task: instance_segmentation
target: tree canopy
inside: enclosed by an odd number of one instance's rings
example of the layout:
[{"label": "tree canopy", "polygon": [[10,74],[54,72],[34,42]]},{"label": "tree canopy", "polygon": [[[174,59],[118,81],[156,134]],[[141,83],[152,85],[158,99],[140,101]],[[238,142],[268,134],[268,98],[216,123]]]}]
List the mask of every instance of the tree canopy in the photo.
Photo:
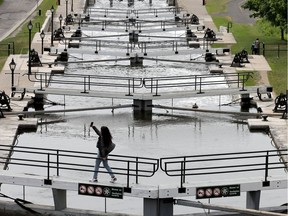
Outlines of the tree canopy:
[{"label": "tree canopy", "polygon": [[259,17],[265,19],[270,22],[273,26],[279,27],[281,30],[281,38],[283,41],[284,37],[284,32],[287,32],[287,0],[247,0],[242,6],[243,8],[248,9],[253,12],[252,16],[255,17]]}]

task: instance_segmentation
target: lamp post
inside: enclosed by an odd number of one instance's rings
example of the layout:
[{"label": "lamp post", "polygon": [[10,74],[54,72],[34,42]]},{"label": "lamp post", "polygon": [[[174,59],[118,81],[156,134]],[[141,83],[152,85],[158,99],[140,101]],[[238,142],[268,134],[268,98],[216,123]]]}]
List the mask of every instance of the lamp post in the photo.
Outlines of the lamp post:
[{"label": "lamp post", "polygon": [[60,24],[60,28],[62,28],[62,22],[63,18],[61,13],[59,17]]},{"label": "lamp post", "polygon": [[79,14],[79,23],[78,24],[80,30],[81,24],[81,14]]},{"label": "lamp post", "polygon": [[67,21],[68,11],[68,0],[66,0],[66,14],[65,25],[67,25]]},{"label": "lamp post", "polygon": [[71,12],[73,12],[73,0],[71,0]]},{"label": "lamp post", "polygon": [[13,91],[14,83],[14,73],[16,66],[16,64],[13,58],[12,57],[11,63],[10,61],[9,65],[11,72],[12,76],[10,77],[12,77],[11,80],[11,88]]},{"label": "lamp post", "polygon": [[40,34],[41,42],[41,46],[42,44],[41,48],[41,52],[43,55],[44,50],[43,43],[44,37],[45,39],[45,34],[43,30],[42,30]]},{"label": "lamp post", "polygon": [[29,34],[29,43],[28,58],[29,58],[28,61],[28,73],[30,76],[31,72],[31,33],[33,26],[32,21],[31,23],[31,19],[30,22],[29,21],[27,28],[28,26]]},{"label": "lamp post", "polygon": [[52,4],[51,11],[52,14],[51,19],[51,47],[55,46],[53,44],[53,26],[54,12],[54,8]]}]

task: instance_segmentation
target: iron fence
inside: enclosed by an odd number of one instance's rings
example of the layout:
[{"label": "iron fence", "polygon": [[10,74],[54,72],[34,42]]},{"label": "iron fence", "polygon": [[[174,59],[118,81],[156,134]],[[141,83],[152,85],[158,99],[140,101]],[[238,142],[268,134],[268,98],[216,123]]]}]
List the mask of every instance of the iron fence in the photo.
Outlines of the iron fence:
[{"label": "iron fence", "polygon": [[282,56],[287,57],[287,43],[279,44],[280,43],[276,44],[267,44],[263,43],[262,46],[262,50],[263,56],[272,55],[277,56],[279,58]]}]

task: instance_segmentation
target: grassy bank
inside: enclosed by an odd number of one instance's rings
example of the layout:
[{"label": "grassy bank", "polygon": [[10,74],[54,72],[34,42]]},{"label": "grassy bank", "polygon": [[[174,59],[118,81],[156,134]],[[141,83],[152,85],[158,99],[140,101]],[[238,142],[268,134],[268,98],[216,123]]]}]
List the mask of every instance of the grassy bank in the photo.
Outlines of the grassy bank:
[{"label": "grassy bank", "polygon": [[[226,4],[231,0],[207,0],[206,5],[207,11],[211,15],[216,26],[219,28],[219,26],[227,26],[227,22],[232,22],[232,27],[230,30],[233,34],[238,44],[232,46],[232,53],[236,53],[244,49],[250,52],[251,45],[253,41],[257,38],[259,38],[261,42],[265,43],[266,48],[273,48],[268,44],[279,44],[282,49],[287,49],[287,40],[283,41],[280,40],[280,32],[278,28],[272,27],[269,23],[259,20],[253,25],[244,24],[240,24],[234,23],[231,17],[226,16],[218,16],[213,14],[218,14],[226,12]],[[278,96],[282,92],[286,92],[287,84],[287,51],[281,51],[279,57],[277,51],[266,51],[265,54],[266,59],[271,67],[272,71],[268,73],[269,82],[272,85],[275,92]],[[257,79],[260,78],[256,75]]]},{"label": "grassy bank", "polygon": [[[25,21],[22,26],[17,29],[17,33],[13,33],[7,38],[2,41],[1,44],[7,44],[13,42],[14,42],[15,52],[15,54],[24,54],[28,53],[29,33],[27,26],[30,20]],[[38,7],[34,12],[33,17],[31,20],[33,25],[33,28],[31,32],[32,34],[32,38],[34,37],[35,33],[39,31],[39,30],[38,26],[42,26],[46,18],[46,14],[47,10],[51,10],[52,4],[56,10],[57,8],[56,1],[46,0],[44,0]],[[1,53],[0,58],[0,71],[1,71],[7,58],[6,54]],[[39,16],[39,10],[41,10],[41,16]]]}]

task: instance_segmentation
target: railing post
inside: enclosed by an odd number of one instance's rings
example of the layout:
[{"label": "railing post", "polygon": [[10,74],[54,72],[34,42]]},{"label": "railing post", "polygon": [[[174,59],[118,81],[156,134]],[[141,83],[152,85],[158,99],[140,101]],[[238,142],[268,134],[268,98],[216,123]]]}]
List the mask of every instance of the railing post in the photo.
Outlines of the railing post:
[{"label": "railing post", "polygon": [[47,178],[49,181],[50,175],[50,153],[48,153],[47,164]]},{"label": "railing post", "polygon": [[245,87],[244,89],[245,83],[245,78],[244,80],[245,76],[246,75],[242,75],[242,87],[241,91],[245,91]]},{"label": "railing post", "polygon": [[178,188],[178,192],[181,193],[185,193],[186,190],[183,186],[183,184],[185,180],[185,161],[181,161],[181,179],[180,179],[181,181],[180,188]]},{"label": "railing post", "polygon": [[48,85],[47,73],[45,73],[45,88],[47,88],[49,84]]},{"label": "railing post", "polygon": [[153,96],[159,96],[158,93],[158,81],[160,80],[156,80],[156,94]]},{"label": "railing post", "polygon": [[187,182],[186,181],[185,177],[186,179],[186,157],[184,157],[183,168],[183,183]]},{"label": "railing post", "polygon": [[52,185],[52,181],[50,179],[50,153],[48,153],[47,156],[48,157],[47,160],[47,179],[44,179],[44,184],[48,185]]},{"label": "railing post", "polygon": [[125,95],[127,96],[131,96],[130,86],[131,86],[130,82],[130,78],[128,78],[128,94]]},{"label": "railing post", "polygon": [[238,80],[237,81],[237,86],[239,89],[240,85],[240,74],[238,72],[237,76]]},{"label": "railing post", "polygon": [[268,150],[265,158],[265,181],[263,183],[263,187],[271,186],[270,185],[270,181],[267,180],[268,175],[268,171],[269,167],[268,168],[269,164],[269,152]]},{"label": "railing post", "polygon": [[96,39],[96,48],[95,46],[96,50],[95,48],[95,54],[98,54],[98,49],[97,44],[98,46],[98,41]]},{"label": "railing post", "polygon": [[124,192],[125,191],[129,191],[130,179],[130,161],[127,161],[127,185],[126,190],[124,188]]},{"label": "railing post", "polygon": [[138,161],[139,163],[139,159],[140,158],[136,157],[136,184],[138,184],[138,172],[139,166]]},{"label": "railing post", "polygon": [[197,92],[197,94],[201,94],[205,92],[202,92],[202,77],[200,77],[200,82],[199,87],[200,85],[200,90],[201,91]]},{"label": "railing post", "polygon": [[86,78],[88,77],[84,76],[84,91],[80,93],[88,93],[86,89]]},{"label": "railing post", "polygon": [[42,74],[40,74],[40,81],[41,79],[40,84],[40,90],[43,90],[43,81]]},{"label": "railing post", "polygon": [[56,154],[57,160],[56,158],[57,162],[57,176],[59,176],[59,150],[57,150],[57,156]]}]

